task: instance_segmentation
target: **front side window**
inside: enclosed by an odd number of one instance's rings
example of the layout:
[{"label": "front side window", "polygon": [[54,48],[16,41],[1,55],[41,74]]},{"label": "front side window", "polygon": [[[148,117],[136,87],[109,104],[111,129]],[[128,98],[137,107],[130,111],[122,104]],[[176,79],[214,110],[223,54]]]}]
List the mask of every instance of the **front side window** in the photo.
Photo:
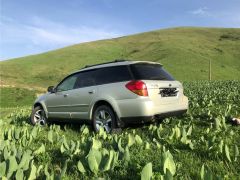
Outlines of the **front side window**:
[{"label": "front side window", "polygon": [[68,77],[64,80],[63,79],[63,82],[57,86],[57,91],[65,91],[69,90],[74,89],[74,85],[75,85],[77,79],[77,75],[76,74]]}]

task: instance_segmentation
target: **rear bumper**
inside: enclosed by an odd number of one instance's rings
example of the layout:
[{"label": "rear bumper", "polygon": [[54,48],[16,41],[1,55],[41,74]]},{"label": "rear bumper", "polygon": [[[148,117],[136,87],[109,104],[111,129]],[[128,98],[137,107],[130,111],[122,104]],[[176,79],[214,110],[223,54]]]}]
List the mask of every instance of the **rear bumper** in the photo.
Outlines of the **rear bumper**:
[{"label": "rear bumper", "polygon": [[152,116],[141,116],[135,117],[137,116],[133,117],[124,117],[120,118],[121,122],[122,122],[125,124],[123,125],[128,124],[138,124],[150,122],[154,122],[155,120],[167,117],[178,116],[182,115],[187,112],[187,109],[183,109],[185,110],[180,110],[171,112],[167,112],[159,114],[156,114]]},{"label": "rear bumper", "polygon": [[182,96],[182,98],[178,101],[174,103],[168,103],[157,105],[152,102],[149,98],[145,98],[128,100],[124,100],[118,101],[118,107],[120,111],[118,115],[120,121],[124,124],[139,123],[155,121],[153,120],[156,119],[167,117],[180,115],[186,112],[188,108],[188,99],[186,96]]}]

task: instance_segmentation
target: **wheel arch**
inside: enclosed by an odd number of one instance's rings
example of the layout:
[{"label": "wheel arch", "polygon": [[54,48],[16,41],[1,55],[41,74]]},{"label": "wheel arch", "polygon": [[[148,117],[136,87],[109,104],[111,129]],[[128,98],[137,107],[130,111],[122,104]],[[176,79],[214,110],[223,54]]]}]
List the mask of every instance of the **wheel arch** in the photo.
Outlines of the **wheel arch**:
[{"label": "wheel arch", "polygon": [[42,107],[45,112],[46,117],[48,118],[48,112],[46,107],[44,103],[40,102],[35,102],[33,106],[33,108],[35,108],[39,106]]},{"label": "wheel arch", "polygon": [[100,99],[96,101],[93,104],[89,114],[90,116],[90,120],[92,120],[93,114],[95,108],[101,105],[106,105],[110,107],[113,111],[116,117],[117,121],[117,125],[121,125],[119,123],[120,116],[120,113],[118,107],[116,103],[115,104],[113,100],[112,102],[110,98],[110,100],[108,99]]}]

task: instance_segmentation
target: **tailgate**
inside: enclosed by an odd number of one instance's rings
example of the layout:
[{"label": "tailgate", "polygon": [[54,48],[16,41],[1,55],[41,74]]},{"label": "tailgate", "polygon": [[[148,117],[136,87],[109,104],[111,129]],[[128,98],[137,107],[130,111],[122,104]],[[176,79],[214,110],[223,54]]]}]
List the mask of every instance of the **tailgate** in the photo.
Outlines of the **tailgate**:
[{"label": "tailgate", "polygon": [[145,83],[147,87],[148,91],[149,98],[157,105],[164,104],[171,104],[178,103],[180,100],[181,96],[183,92],[181,83],[177,81],[169,81],[151,80],[144,80]]}]

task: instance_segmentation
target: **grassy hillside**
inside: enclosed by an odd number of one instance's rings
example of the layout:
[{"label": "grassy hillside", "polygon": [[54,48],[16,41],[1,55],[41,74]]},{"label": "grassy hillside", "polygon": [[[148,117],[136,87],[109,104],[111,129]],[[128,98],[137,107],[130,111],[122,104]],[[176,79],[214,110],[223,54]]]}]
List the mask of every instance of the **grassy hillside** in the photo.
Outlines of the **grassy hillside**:
[{"label": "grassy hillside", "polygon": [[38,93],[34,90],[30,90],[21,88],[17,88],[5,87],[4,88],[0,88],[0,107],[3,108],[8,107],[12,107],[31,106],[35,99],[36,99],[36,94]]},{"label": "grassy hillside", "polygon": [[160,30],[112,39],[79,44],[49,52],[37,55],[29,56],[2,62],[0,62],[1,70],[1,84],[14,85],[21,87],[45,87],[56,84],[62,78],[69,73],[77,70],[88,64],[92,64],[104,62],[115,59],[122,59],[145,60],[156,61],[162,63],[165,67],[176,79],[183,80],[202,80],[208,78],[208,58],[212,58],[212,79],[240,79],[240,29],[210,28],[192,28],[177,28]]}]

